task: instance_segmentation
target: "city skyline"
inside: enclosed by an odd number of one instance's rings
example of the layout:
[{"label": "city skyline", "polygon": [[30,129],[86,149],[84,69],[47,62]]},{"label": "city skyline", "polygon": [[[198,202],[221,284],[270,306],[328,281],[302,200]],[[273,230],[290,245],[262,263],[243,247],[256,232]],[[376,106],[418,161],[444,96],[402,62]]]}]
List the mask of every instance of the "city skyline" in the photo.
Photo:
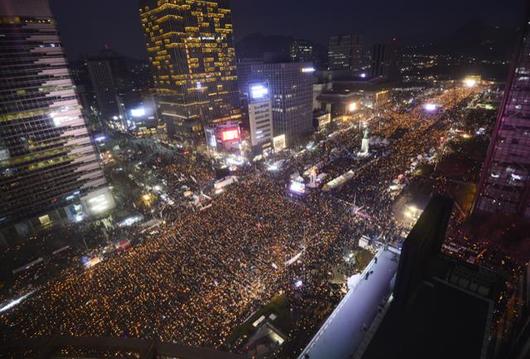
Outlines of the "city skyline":
[{"label": "city skyline", "polygon": [[[293,11],[300,3],[292,0],[285,2],[278,0],[274,3],[257,1],[232,0],[235,43],[256,32],[266,35],[283,35],[313,41],[321,45],[327,45],[329,37],[338,34],[359,33],[370,43],[385,41],[393,37],[399,38],[405,45],[418,44],[441,39],[472,21],[479,20],[487,24],[512,27],[522,21],[523,1],[511,0],[502,4],[493,0],[484,1],[472,0],[464,3],[454,0],[427,7],[422,6],[423,2],[418,0],[409,0],[403,4],[358,3],[341,0],[326,3],[316,0],[305,2],[304,8]],[[68,55],[74,60],[84,55],[98,52],[107,45],[125,55],[136,58],[147,59],[140,22],[133,17],[137,14],[137,5],[135,1],[117,0],[110,3],[101,0],[79,3],[75,3],[63,0],[51,0],[51,6],[57,19],[59,28],[63,36]],[[279,16],[271,10],[279,8],[285,9]],[[397,10],[401,13],[399,17],[394,16]],[[322,24],[316,28],[312,25],[316,23]],[[452,22],[445,21],[449,17]]]}]

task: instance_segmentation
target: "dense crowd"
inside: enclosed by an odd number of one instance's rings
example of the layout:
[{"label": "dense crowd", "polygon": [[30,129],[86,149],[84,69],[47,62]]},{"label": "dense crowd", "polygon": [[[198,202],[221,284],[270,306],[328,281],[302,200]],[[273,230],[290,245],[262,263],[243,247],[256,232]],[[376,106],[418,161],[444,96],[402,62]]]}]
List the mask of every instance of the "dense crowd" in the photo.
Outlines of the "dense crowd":
[{"label": "dense crowd", "polygon": [[[196,346],[221,347],[232,330],[255,310],[280,292],[289,294],[291,308],[297,317],[290,336],[307,340],[340,299],[340,290],[329,285],[329,274],[342,259],[345,248],[355,248],[358,238],[364,234],[392,239],[398,230],[392,215],[392,202],[385,192],[391,181],[408,167],[412,158],[436,145],[446,128],[439,124],[445,114],[433,119],[426,119],[424,114],[417,111],[407,115],[393,114],[387,123],[372,130],[376,136],[390,138],[398,131],[387,154],[365,160],[371,165],[362,167],[351,182],[333,193],[313,192],[302,198],[290,198],[285,187],[286,179],[292,170],[303,171],[309,165],[321,162],[335,174],[352,169],[358,162],[343,160],[359,148],[361,135],[357,128],[342,132],[289,162],[284,171],[284,182],[258,174],[249,176],[212,201],[212,206],[200,212],[181,211],[169,215],[170,220],[159,228],[155,235],[124,253],[111,257],[86,272],[70,269],[57,281],[51,283],[12,311],[0,315],[1,332],[3,340],[42,335],[59,334],[77,336],[116,336],[158,338],[163,341],[184,343]],[[201,165],[198,173],[188,162],[176,163],[160,156],[145,161],[166,176],[168,189],[182,185],[181,174],[194,177],[198,183],[210,181],[213,174],[211,167]],[[352,216],[350,202],[366,207],[373,219],[368,221]],[[284,349],[294,355],[304,343],[295,341]],[[300,253],[302,258],[289,266],[285,262]],[[301,289],[292,285],[296,279],[304,283]]]},{"label": "dense crowd", "polygon": [[[353,179],[346,185],[338,190],[337,197],[351,202],[356,201],[357,206],[366,206],[368,212],[376,218],[375,222],[388,223],[388,219],[383,217],[390,213],[393,201],[387,194],[392,181],[403,175],[417,157],[426,153],[432,148],[437,148],[450,127],[450,119],[454,109],[433,114],[427,114],[419,108],[406,115],[395,113],[390,114],[392,119],[374,130],[374,135],[391,139],[388,149],[378,156],[370,158],[370,164],[364,167],[362,171],[358,171]],[[456,93],[448,92],[436,99],[438,103],[446,104],[446,107],[454,106],[457,108],[463,105],[470,93]]]},{"label": "dense crowd", "polygon": [[332,210],[323,203],[320,208],[305,206],[285,198],[284,189],[267,180],[256,178],[240,185],[217,200],[212,207],[198,215],[190,214],[164,228],[157,237],[138,246],[123,255],[114,257],[79,275],[75,271],[37,293],[30,301],[2,317],[2,322],[15,331],[9,338],[50,334],[157,337],[165,341],[175,341],[198,345],[219,346],[237,323],[254,307],[267,300],[280,289],[281,284],[278,280],[285,272],[284,262],[304,248],[309,251],[315,243],[331,243],[335,240],[339,227]]}]

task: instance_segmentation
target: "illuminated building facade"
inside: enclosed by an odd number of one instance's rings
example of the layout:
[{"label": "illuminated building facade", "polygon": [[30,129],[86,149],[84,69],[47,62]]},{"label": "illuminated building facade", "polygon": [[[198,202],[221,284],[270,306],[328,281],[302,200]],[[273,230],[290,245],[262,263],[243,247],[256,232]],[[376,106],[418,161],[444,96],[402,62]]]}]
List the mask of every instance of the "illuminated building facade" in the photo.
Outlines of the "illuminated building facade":
[{"label": "illuminated building facade", "polygon": [[344,71],[357,70],[361,69],[363,60],[363,48],[362,39],[359,35],[351,34],[345,35],[338,35],[330,37],[329,41],[328,54],[329,69],[337,71],[343,70]]},{"label": "illuminated building facade", "polygon": [[272,111],[272,107],[269,87],[267,83],[252,83],[249,87],[250,98],[248,107],[251,144],[253,148],[263,149],[266,147],[270,147],[272,143],[273,132]]},{"label": "illuminated building facade", "polygon": [[527,23],[510,78],[506,86],[505,94],[498,113],[497,122],[492,137],[486,160],[483,166],[478,198],[475,207],[478,211],[518,216],[530,219],[530,38]]},{"label": "illuminated building facade", "polygon": [[9,0],[0,4],[0,113],[0,226],[17,230],[20,235],[30,233],[35,227],[50,224],[57,220],[79,220],[85,215],[102,213],[113,205],[100,164],[86,126],[74,88],[57,30],[46,0]]},{"label": "illuminated building facade", "polygon": [[313,132],[313,97],[314,69],[311,63],[267,63],[252,65],[252,81],[269,83],[269,87],[272,105],[273,127],[273,136],[285,135],[287,146],[291,146],[305,136]]},{"label": "illuminated building facade", "polygon": [[140,16],[146,38],[148,55],[151,63],[154,80],[154,88],[158,101],[160,118],[167,123],[169,137],[187,143],[192,144],[204,139],[204,128],[216,124],[238,121],[241,119],[235,60],[235,51],[232,41],[233,33],[229,1],[225,0],[208,1],[194,0],[142,0],[140,4]]}]

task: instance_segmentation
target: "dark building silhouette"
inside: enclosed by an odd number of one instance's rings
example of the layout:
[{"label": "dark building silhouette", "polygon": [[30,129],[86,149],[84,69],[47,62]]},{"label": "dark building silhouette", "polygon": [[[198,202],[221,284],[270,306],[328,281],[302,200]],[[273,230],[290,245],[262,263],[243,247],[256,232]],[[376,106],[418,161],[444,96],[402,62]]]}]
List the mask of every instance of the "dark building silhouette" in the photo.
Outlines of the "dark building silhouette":
[{"label": "dark building silhouette", "polygon": [[396,39],[393,39],[390,43],[385,43],[375,44],[372,49],[371,64],[371,77],[380,77],[394,81],[400,79],[400,72],[401,54],[399,45]]},{"label": "dark building silhouette", "polygon": [[504,285],[505,278],[497,273],[485,268],[469,264],[441,253],[441,248],[452,209],[452,201],[444,197],[434,196],[403,245],[393,293],[393,300],[388,303],[382,318],[375,325],[374,330],[367,334],[366,344],[356,353],[355,358],[371,359],[382,358],[388,359],[453,358],[489,358],[494,341],[490,335],[497,299]]},{"label": "dark building silhouette", "polygon": [[403,244],[400,259],[394,292],[397,301],[407,301],[407,295],[411,293],[413,288],[417,287],[422,278],[430,260],[440,252],[443,243],[445,239],[446,230],[451,214],[453,204],[451,200],[443,197],[434,197],[426,208],[423,213]]},{"label": "dark building silhouette", "polygon": [[307,62],[314,63],[314,50],[313,43],[309,41],[305,40],[293,40],[290,47],[290,57],[292,62]]},{"label": "dark building silhouette", "polygon": [[101,121],[105,124],[115,121],[118,122],[123,115],[120,104],[121,100],[119,96],[123,93],[120,93],[119,72],[116,70],[119,59],[107,56],[90,57],[87,61],[87,67],[98,108]]},{"label": "dark building silhouette", "polygon": [[339,71],[352,71],[361,70],[363,63],[363,42],[361,36],[356,34],[346,34],[344,35],[338,35],[330,37],[328,48],[328,65],[330,70]]}]

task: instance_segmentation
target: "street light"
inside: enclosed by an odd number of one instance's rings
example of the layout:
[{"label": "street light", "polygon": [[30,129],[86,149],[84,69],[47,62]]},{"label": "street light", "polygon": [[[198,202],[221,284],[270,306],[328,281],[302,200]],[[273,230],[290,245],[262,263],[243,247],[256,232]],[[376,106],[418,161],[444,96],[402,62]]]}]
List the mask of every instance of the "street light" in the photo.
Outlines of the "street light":
[{"label": "street light", "polygon": [[348,107],[349,112],[355,112],[358,108],[358,104],[355,102],[353,102],[349,104]]}]

